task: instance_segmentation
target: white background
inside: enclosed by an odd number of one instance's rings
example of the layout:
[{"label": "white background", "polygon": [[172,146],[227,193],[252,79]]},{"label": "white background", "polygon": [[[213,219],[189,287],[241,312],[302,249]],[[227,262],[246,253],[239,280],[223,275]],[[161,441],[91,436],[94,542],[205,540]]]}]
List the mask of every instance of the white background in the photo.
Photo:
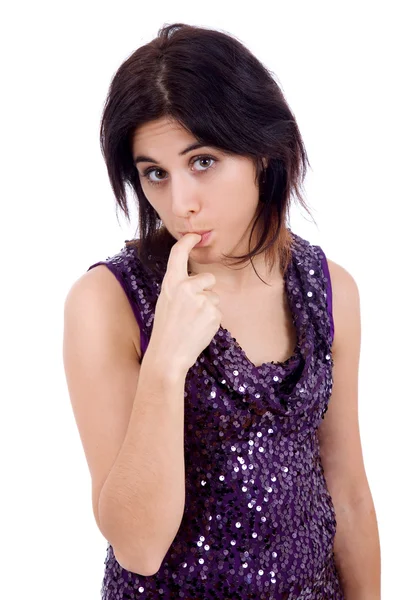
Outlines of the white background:
[{"label": "white background", "polygon": [[152,40],[162,25],[180,22],[220,29],[239,38],[275,74],[298,121],[312,167],[305,181],[306,198],[319,228],[295,204],[290,224],[296,233],[323,247],[328,257],[345,267],[357,281],[361,297],[362,339],[359,383],[359,414],[365,464],[378,517],[382,556],[382,599],[394,598],[398,590],[399,502],[396,492],[399,456],[399,325],[398,304],[399,108],[398,21],[395,17],[397,2],[281,2],[264,0],[239,4],[235,12],[231,2],[75,2],[10,2],[1,19],[1,209],[2,292],[1,297],[1,426],[1,596],[7,600],[33,598],[45,600],[99,599],[106,545],[92,515],[90,477],[68,396],[62,361],[63,303],[70,286],[94,263],[119,251],[136,232],[136,218],[130,227],[116,217],[113,198],[99,146],[99,122],[107,90],[115,70],[136,48]]}]

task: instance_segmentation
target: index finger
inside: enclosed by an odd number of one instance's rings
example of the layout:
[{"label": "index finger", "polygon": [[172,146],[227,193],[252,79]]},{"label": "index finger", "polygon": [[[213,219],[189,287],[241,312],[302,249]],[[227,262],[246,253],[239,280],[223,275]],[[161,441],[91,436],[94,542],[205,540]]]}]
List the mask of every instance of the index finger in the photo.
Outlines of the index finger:
[{"label": "index finger", "polygon": [[167,269],[169,276],[175,282],[181,281],[189,277],[187,266],[190,252],[196,244],[200,241],[202,236],[199,234],[191,233],[187,233],[172,246],[168,260]]}]

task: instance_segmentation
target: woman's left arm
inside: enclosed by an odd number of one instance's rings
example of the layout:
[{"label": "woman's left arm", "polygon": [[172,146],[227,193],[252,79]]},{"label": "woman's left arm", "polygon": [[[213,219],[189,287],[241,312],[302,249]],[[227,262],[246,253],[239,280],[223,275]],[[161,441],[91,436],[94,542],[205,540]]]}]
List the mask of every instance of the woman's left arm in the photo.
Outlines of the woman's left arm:
[{"label": "woman's left arm", "polygon": [[360,301],[358,289],[355,280],[344,268],[328,259],[332,288],[332,302],[335,331],[332,348],[333,370],[333,388],[327,411],[318,429],[322,463],[327,484],[335,508],[337,527],[334,544],[335,559],[346,600],[381,600],[381,568],[379,535],[375,509],[364,466],[358,419],[358,377],[361,337]]}]

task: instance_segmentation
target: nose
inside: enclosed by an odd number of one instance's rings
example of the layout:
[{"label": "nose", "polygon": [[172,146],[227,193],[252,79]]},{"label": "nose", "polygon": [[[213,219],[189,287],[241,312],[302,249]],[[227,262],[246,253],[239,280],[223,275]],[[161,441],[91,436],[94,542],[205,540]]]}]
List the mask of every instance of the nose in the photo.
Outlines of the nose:
[{"label": "nose", "polygon": [[200,208],[200,198],[197,192],[195,182],[189,178],[191,176],[182,176],[179,178],[176,176],[170,187],[171,191],[171,208],[174,215],[178,218],[185,218],[190,213],[197,213]]}]

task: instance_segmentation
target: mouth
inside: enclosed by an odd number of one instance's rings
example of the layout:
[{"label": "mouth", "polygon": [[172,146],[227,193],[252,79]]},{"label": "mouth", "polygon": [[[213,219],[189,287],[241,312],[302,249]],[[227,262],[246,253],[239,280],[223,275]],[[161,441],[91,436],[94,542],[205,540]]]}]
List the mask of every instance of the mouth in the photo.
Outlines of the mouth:
[{"label": "mouth", "polygon": [[179,232],[179,233],[181,237],[186,234],[189,233],[195,233],[201,235],[208,233],[213,230],[199,230],[197,231],[191,231]]},{"label": "mouth", "polygon": [[200,235],[201,235],[201,240],[193,247],[195,248],[202,247],[208,244],[209,241],[213,233],[213,230],[199,230],[201,231],[181,232],[179,233],[181,238],[182,237],[189,233],[196,233]]},{"label": "mouth", "polygon": [[207,245],[212,235],[213,231],[211,229],[210,231],[202,233],[200,242],[197,243],[193,248],[202,247],[206,245]]}]

